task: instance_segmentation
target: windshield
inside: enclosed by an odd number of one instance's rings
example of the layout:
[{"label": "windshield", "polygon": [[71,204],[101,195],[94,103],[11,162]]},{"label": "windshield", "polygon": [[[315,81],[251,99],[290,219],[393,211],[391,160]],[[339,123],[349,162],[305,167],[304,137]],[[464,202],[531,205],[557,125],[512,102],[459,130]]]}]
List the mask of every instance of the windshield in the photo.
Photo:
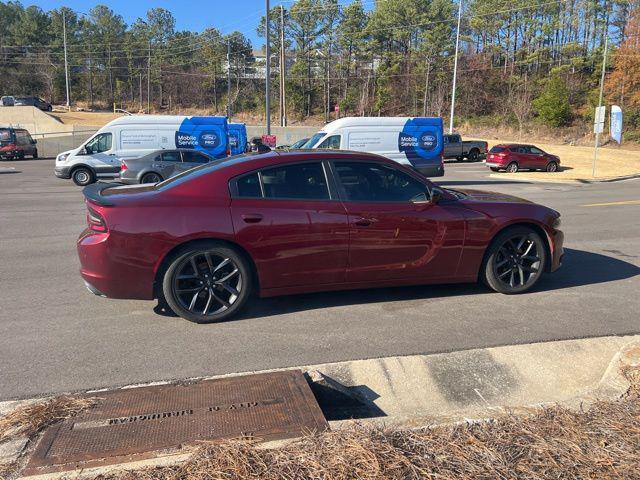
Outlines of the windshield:
[{"label": "windshield", "polygon": [[5,144],[12,143],[13,138],[11,130],[6,128],[0,128],[0,144]]},{"label": "windshield", "polygon": [[299,148],[309,149],[312,148],[317,144],[319,140],[323,138],[326,134],[325,132],[319,132],[315,134],[303,145]]}]

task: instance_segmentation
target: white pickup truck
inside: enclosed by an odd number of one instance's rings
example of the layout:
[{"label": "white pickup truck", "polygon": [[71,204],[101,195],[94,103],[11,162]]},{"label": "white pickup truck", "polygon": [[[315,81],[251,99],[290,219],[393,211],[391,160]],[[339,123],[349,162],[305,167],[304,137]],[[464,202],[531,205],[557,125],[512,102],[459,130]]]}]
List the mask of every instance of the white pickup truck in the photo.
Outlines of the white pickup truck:
[{"label": "white pickup truck", "polygon": [[443,154],[445,159],[456,159],[460,161],[464,160],[465,158],[470,161],[477,161],[486,156],[488,150],[488,146],[487,142],[481,141],[463,141],[459,134],[444,134],[444,149]]}]

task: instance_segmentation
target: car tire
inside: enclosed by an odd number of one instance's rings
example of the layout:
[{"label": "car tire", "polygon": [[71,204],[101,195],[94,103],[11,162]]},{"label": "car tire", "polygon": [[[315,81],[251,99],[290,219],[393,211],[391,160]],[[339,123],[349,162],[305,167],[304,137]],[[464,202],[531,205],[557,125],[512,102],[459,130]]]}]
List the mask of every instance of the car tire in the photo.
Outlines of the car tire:
[{"label": "car tire", "polygon": [[497,292],[505,294],[514,294],[523,293],[534,287],[544,274],[547,261],[547,249],[545,241],[534,228],[525,226],[518,226],[505,229],[495,237],[486,251],[480,273],[480,278],[485,285]]},{"label": "car tire", "polygon": [[38,149],[34,150],[32,157],[34,159],[38,159],[38,150],[36,150]]},{"label": "car tire", "polygon": [[479,150],[475,148],[474,148],[469,152],[468,159],[470,162],[474,162],[478,161],[479,157]]},{"label": "car tire", "polygon": [[547,164],[545,169],[547,173],[548,172],[552,172],[551,173],[559,171],[558,170],[558,166],[557,162],[553,161],[552,161]]},{"label": "car tire", "polygon": [[252,292],[253,282],[252,270],[249,263],[241,253],[235,249],[214,241],[195,244],[184,249],[170,261],[162,279],[162,298],[176,314],[189,321],[200,324],[218,322],[228,319],[235,315],[244,307]]},{"label": "car tire", "polygon": [[71,175],[71,177],[74,183],[79,186],[83,186],[83,187],[95,182],[95,177],[93,173],[89,168],[85,167],[79,167],[74,169]]},{"label": "car tire", "polygon": [[517,173],[519,169],[518,165],[516,162],[512,162],[510,163],[509,163],[505,170],[506,170],[507,173]]},{"label": "car tire", "polygon": [[162,176],[154,172],[150,172],[143,175],[140,182],[142,184],[153,184],[161,182],[163,180]]},{"label": "car tire", "polygon": [[23,151],[20,151],[17,155],[17,159],[19,160],[23,160],[25,157],[25,155]]},{"label": "car tire", "polygon": [[494,172],[498,172],[499,170],[499,168],[495,167],[490,167],[490,170]]}]

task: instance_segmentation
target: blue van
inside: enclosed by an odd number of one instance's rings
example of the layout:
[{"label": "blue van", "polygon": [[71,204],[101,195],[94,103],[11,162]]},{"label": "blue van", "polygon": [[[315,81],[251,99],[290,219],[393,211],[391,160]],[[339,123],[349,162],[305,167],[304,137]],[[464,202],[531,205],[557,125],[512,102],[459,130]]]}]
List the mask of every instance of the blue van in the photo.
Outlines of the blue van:
[{"label": "blue van", "polygon": [[233,155],[241,154],[246,152],[247,144],[247,136],[246,125],[243,123],[228,123],[228,136],[229,140],[230,154]]}]

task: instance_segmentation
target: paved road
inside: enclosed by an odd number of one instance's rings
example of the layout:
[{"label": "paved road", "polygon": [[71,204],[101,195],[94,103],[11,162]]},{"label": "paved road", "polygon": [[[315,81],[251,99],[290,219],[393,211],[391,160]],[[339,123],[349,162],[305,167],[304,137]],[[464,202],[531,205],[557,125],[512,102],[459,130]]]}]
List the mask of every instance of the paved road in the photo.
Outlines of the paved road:
[{"label": "paved road", "polygon": [[591,204],[640,200],[640,180],[604,184],[567,185],[514,182],[518,174],[490,179],[483,164],[449,164],[442,183],[449,186],[491,189],[540,201],[562,212],[568,258],[562,270],[544,279],[534,293],[518,296],[502,296],[475,285],[423,287],[315,294],[257,300],[239,320],[203,326],[153,313],[153,302],[107,300],[87,293],[79,276],[74,241],[86,222],[80,190],[69,182],[52,177],[53,160],[0,162],[0,167],[15,166],[20,173],[0,175],[0,400],[89,388],[373,357],[451,351],[471,348],[593,336],[640,334],[640,205],[631,203],[602,206],[584,206]]}]

